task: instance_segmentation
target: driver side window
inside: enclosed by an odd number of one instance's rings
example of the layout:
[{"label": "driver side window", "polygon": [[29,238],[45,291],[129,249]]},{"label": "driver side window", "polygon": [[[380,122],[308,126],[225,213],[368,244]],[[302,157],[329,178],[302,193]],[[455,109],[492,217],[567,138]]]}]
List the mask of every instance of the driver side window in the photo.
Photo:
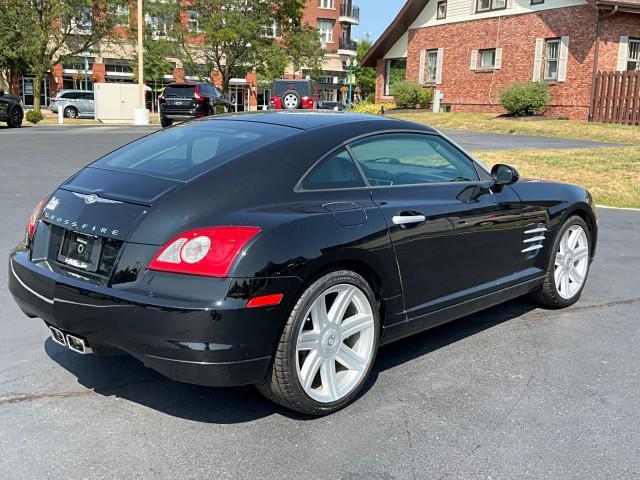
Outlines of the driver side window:
[{"label": "driver side window", "polygon": [[439,136],[416,134],[386,134],[367,138],[350,145],[351,152],[362,168],[369,182],[373,186],[414,185],[432,183],[455,182],[473,182],[479,180],[477,172],[471,160],[447,141]]}]

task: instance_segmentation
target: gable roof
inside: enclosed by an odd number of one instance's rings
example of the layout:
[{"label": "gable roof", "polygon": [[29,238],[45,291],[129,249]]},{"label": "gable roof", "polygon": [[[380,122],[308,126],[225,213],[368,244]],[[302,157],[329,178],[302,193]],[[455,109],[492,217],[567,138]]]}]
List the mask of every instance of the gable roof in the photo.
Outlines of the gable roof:
[{"label": "gable roof", "polygon": [[[426,6],[429,0],[408,0],[393,21],[387,28],[382,35],[369,50],[361,61],[361,65],[375,68],[377,59],[382,58],[395,44],[408,30],[411,25]],[[629,1],[640,1],[640,0],[626,0]]]}]

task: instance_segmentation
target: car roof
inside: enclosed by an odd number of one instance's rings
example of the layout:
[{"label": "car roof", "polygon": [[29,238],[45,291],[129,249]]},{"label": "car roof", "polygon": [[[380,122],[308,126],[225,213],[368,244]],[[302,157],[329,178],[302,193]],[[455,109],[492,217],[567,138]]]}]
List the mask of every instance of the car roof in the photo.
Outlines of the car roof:
[{"label": "car roof", "polygon": [[270,124],[306,130],[315,129],[343,124],[366,123],[378,124],[380,129],[403,129],[423,130],[434,133],[435,130],[425,125],[379,116],[346,112],[299,110],[286,111],[278,110],[236,113],[208,117],[199,121],[213,123],[217,120],[228,120]]}]

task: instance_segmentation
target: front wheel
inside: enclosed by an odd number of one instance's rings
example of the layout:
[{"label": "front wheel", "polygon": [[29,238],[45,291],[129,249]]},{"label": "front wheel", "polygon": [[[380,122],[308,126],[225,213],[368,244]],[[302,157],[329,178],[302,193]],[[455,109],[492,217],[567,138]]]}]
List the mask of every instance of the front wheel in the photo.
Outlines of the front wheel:
[{"label": "front wheel", "polygon": [[16,106],[11,111],[7,120],[7,124],[9,128],[18,128],[22,126],[23,117],[23,113],[22,109]]},{"label": "front wheel", "polygon": [[165,117],[161,117],[160,120],[161,126],[164,128],[166,128],[172,125],[173,121]]},{"label": "front wheel", "polygon": [[377,352],[380,324],[377,300],[369,284],[359,275],[351,271],[335,271],[320,278],[307,288],[293,308],[281,335],[273,361],[263,381],[258,385],[258,389],[269,399],[286,407],[302,413],[319,416],[330,414],[343,408],[352,402],[361,390],[371,370]]},{"label": "front wheel", "polygon": [[569,218],[561,228],[554,243],[553,249],[543,286],[537,291],[533,293],[533,299],[547,308],[559,309],[569,307],[578,301],[584,288],[589,271],[591,256],[591,236],[589,228],[583,219],[577,216]]}]

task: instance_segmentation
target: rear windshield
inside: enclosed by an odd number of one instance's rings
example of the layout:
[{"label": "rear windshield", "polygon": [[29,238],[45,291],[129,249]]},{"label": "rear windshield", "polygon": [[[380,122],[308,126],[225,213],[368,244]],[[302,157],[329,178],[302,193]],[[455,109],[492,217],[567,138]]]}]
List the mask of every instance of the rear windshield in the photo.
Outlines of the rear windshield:
[{"label": "rear windshield", "polygon": [[136,141],[113,152],[93,163],[91,167],[134,173],[181,181],[188,181],[196,176],[220,165],[236,156],[246,153],[298,133],[298,129],[276,125],[240,121],[215,120],[211,121],[195,122],[161,131]]},{"label": "rear windshield", "polygon": [[181,97],[192,97],[194,93],[194,85],[184,85],[182,86],[169,86],[165,88],[164,95],[166,97],[170,96]]},{"label": "rear windshield", "polygon": [[297,91],[301,96],[311,96],[310,86],[310,82],[296,82],[276,81],[272,87],[272,96],[282,96],[286,91],[291,90]]}]

